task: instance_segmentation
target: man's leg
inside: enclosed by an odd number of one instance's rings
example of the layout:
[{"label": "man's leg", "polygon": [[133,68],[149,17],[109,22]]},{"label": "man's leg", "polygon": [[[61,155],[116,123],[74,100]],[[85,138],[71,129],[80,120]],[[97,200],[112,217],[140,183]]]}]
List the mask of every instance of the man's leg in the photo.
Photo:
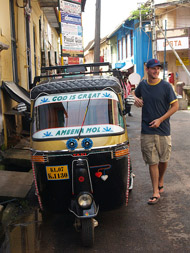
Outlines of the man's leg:
[{"label": "man's leg", "polygon": [[[159,185],[160,187],[164,185],[164,175],[167,168],[167,162],[159,162],[158,169],[159,167]],[[162,189],[164,188],[160,189],[160,193],[161,193],[165,190]]]},{"label": "man's leg", "polygon": [[[155,165],[149,165],[150,176],[151,178],[153,189],[153,197],[157,197],[159,198],[160,196],[158,187],[159,185],[159,173],[158,164],[153,164]],[[150,202],[155,202],[156,199],[151,200],[150,198],[149,201]]]}]

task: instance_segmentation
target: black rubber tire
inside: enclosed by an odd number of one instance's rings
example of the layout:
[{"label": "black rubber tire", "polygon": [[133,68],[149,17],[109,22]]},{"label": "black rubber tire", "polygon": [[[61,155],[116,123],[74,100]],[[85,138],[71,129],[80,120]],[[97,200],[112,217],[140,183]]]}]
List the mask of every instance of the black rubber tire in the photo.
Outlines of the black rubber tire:
[{"label": "black rubber tire", "polygon": [[83,246],[88,247],[92,247],[94,243],[94,226],[93,219],[91,218],[83,218],[85,219],[81,219],[81,226],[82,224],[81,232],[82,242]]}]

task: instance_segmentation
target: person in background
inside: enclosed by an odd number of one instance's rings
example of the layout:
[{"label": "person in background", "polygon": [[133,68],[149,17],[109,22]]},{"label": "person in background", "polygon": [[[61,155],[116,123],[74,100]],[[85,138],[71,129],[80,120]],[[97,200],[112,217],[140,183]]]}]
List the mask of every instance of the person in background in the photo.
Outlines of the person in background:
[{"label": "person in background", "polygon": [[147,80],[142,80],[137,87],[134,93],[135,103],[136,107],[142,107],[141,142],[141,149],[143,157],[145,163],[149,165],[149,170],[153,188],[153,192],[152,197],[148,200],[148,204],[152,205],[157,203],[160,198],[160,194],[164,192],[164,176],[170,156],[171,150],[171,145],[170,124],[169,120],[171,115],[173,115],[178,109],[178,101],[176,95],[173,90],[171,84],[163,80],[159,79],[159,74],[161,69],[161,65],[158,59],[151,59],[146,63]]},{"label": "person in background", "polygon": [[[124,77],[124,83],[126,91],[124,94],[124,98],[126,99],[131,93],[131,85],[127,77]],[[131,111],[131,104],[127,103],[125,105],[125,109],[128,115],[128,116],[132,116]]]}]

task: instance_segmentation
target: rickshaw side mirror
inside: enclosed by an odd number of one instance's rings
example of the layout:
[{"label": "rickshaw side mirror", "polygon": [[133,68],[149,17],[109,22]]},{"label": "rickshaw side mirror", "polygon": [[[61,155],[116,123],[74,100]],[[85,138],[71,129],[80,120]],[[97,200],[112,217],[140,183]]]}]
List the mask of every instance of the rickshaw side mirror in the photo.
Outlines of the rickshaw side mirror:
[{"label": "rickshaw side mirror", "polygon": [[25,103],[22,102],[18,104],[15,108],[18,112],[18,113],[22,114],[27,117],[27,118],[29,121],[30,123],[32,120],[31,116],[30,118],[30,114],[31,113],[27,112],[27,107]]},{"label": "rickshaw side mirror", "polygon": [[16,110],[20,113],[25,112],[27,111],[27,107],[25,103],[22,102],[20,103],[16,106]]},{"label": "rickshaw side mirror", "polygon": [[134,106],[135,100],[133,95],[128,95],[128,96],[124,101],[124,107],[125,109],[123,111],[123,115],[125,115],[130,112],[130,108],[133,104]]},{"label": "rickshaw side mirror", "polygon": [[130,106],[134,105],[135,101],[135,99],[133,95],[128,95],[128,96],[125,100],[125,107],[126,105]]}]

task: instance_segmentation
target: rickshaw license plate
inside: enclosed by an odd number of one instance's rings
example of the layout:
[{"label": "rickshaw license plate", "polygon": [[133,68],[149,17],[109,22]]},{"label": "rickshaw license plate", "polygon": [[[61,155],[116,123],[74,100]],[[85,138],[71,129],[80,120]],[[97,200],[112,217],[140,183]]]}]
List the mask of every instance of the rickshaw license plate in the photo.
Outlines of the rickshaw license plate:
[{"label": "rickshaw license plate", "polygon": [[69,177],[68,166],[66,165],[60,165],[58,166],[46,166],[47,179],[50,180],[64,180],[69,179]]}]

